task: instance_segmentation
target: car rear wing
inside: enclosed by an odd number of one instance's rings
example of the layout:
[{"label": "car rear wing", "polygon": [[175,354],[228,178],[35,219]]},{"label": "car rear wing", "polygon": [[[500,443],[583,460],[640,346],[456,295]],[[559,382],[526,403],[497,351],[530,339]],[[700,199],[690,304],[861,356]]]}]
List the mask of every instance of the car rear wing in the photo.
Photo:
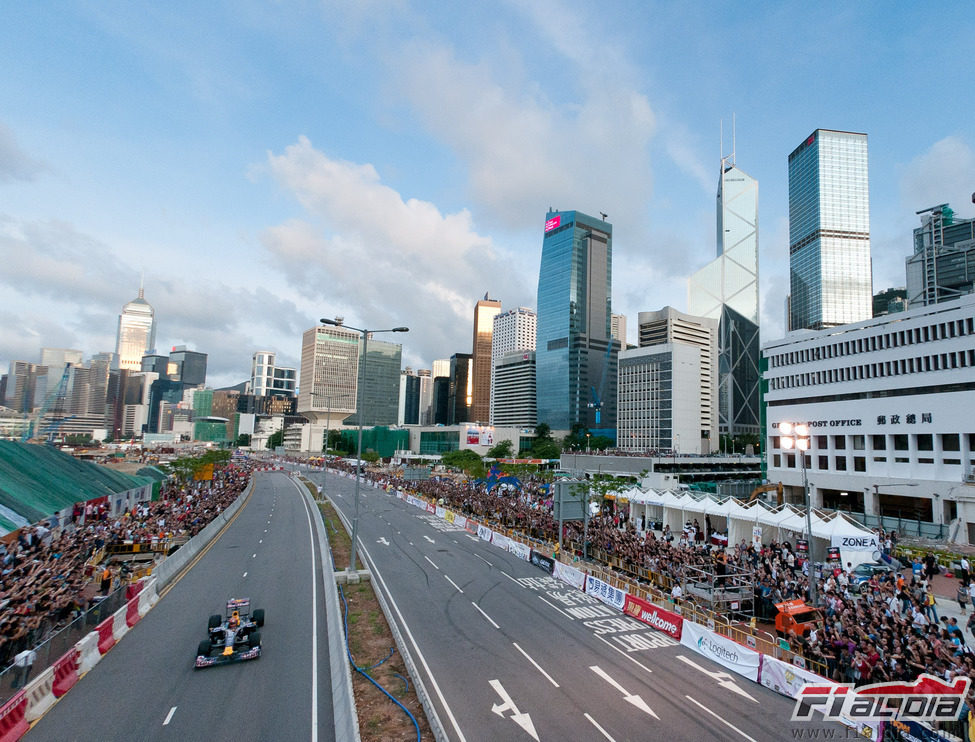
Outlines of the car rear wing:
[{"label": "car rear wing", "polygon": [[244,598],[242,599],[230,599],[227,603],[227,609],[228,613],[235,610],[239,611],[248,608],[250,604],[250,598]]}]

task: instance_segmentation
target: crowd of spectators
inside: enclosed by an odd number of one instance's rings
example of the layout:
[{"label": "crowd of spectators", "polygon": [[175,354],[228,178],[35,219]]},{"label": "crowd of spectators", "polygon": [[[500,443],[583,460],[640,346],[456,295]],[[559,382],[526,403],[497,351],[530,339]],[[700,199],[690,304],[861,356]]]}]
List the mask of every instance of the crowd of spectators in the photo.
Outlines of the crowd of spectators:
[{"label": "crowd of spectators", "polygon": [[[855,586],[850,565],[824,570],[817,582],[825,624],[802,637],[794,632],[784,638],[806,658],[820,664],[832,679],[859,685],[887,680],[910,680],[925,672],[945,678],[975,674],[975,655],[956,619],[938,618],[930,583],[938,567],[930,554],[924,563],[916,562],[909,577],[894,571]],[[754,605],[760,618],[770,619],[775,613],[774,604],[793,599],[809,600],[808,562],[793,543],[715,545],[705,536],[713,531],[708,522],[703,529],[696,521],[677,534],[630,522],[624,510],[616,512],[608,508],[590,518],[587,535],[589,544],[626,563],[669,577],[678,585],[707,572],[717,586],[747,574],[740,582],[754,590]],[[369,475],[376,483],[427,496],[464,513],[519,530],[535,538],[557,540],[557,525],[552,516],[552,501],[547,487],[540,480],[528,479],[518,491],[446,478],[407,482],[383,473]],[[959,588],[959,602],[975,604],[975,586],[964,573]],[[581,543],[583,537],[581,522],[566,523],[564,537]],[[885,552],[893,548],[896,535],[878,532]],[[338,462],[337,466],[352,474],[356,466]],[[686,590],[675,590],[682,600],[693,600]],[[967,627],[975,635],[975,609]]]},{"label": "crowd of spectators", "polygon": [[182,485],[164,484],[158,501],[140,503],[121,513],[112,514],[105,499],[74,508],[73,514],[62,522],[52,519],[37,525],[20,529],[15,538],[0,543],[0,666],[6,667],[18,652],[38,646],[48,637],[76,619],[126,577],[126,564],[112,565],[106,575],[105,567],[92,564],[93,558],[106,547],[139,543],[180,543],[200,531],[242,492],[250,476],[251,468],[249,464],[236,464],[215,471],[213,480],[192,482]]}]

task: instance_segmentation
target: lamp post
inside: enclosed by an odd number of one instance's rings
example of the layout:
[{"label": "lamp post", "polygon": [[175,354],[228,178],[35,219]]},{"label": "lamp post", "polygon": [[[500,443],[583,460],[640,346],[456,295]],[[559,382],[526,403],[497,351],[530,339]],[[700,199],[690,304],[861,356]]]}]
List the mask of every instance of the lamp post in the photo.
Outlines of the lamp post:
[{"label": "lamp post", "polygon": [[348,398],[352,396],[351,394],[327,395],[317,395],[313,392],[313,396],[325,396],[327,408],[326,429],[324,447],[324,453],[322,471],[322,495],[325,496],[326,486],[328,455],[329,439],[331,430],[330,423],[331,418],[332,402],[333,398]]},{"label": "lamp post", "polygon": [[590,441],[591,433],[586,432],[587,444],[587,450],[586,448],[587,456],[590,452]]},{"label": "lamp post", "polygon": [[385,330],[371,330],[346,326],[342,318],[331,319],[321,318],[322,324],[340,327],[360,333],[362,337],[362,346],[361,361],[359,365],[357,404],[356,403],[358,428],[357,435],[357,465],[354,496],[354,508],[353,525],[351,539],[350,571],[354,571],[356,566],[361,474],[362,466],[362,447],[365,369],[367,357],[368,338],[370,334],[380,332],[409,332],[409,327],[397,327]]},{"label": "lamp post", "polygon": [[817,580],[815,572],[815,562],[813,558],[813,539],[811,525],[811,502],[805,462],[805,453],[810,447],[810,439],[808,426],[802,423],[780,422],[779,427],[781,447],[786,450],[796,449],[800,458],[806,513],[806,536],[809,548],[808,560],[811,566],[809,570],[810,586],[810,600],[814,608],[818,605],[817,586]]}]

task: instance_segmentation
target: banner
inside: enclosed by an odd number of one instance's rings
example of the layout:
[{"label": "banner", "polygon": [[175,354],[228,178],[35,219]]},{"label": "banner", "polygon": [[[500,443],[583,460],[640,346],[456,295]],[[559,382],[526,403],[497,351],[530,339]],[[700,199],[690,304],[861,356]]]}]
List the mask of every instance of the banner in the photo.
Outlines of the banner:
[{"label": "banner", "polygon": [[452,513],[449,515],[453,515],[453,523],[460,528],[466,529],[467,525],[467,518],[464,516]]},{"label": "banner", "polygon": [[478,524],[477,529],[477,535],[483,540],[490,542],[492,539],[492,531],[487,526]]},{"label": "banner", "polygon": [[434,511],[437,516],[442,519],[446,519],[446,509],[442,507],[436,506]]},{"label": "banner", "polygon": [[679,641],[681,637],[683,620],[682,616],[658,607],[640,598],[627,594],[623,609],[624,613],[652,627],[669,635]]},{"label": "banner", "polygon": [[690,621],[684,621],[682,628],[681,644],[716,662],[751,681],[758,682],[760,658],[759,653]]},{"label": "banner", "polygon": [[752,543],[753,547],[757,550],[761,550],[762,546],[762,526],[753,526],[752,533]]},{"label": "banner", "polygon": [[436,512],[436,507],[432,504],[427,503],[429,504],[424,505],[427,512],[432,514]]},{"label": "banner", "polygon": [[453,511],[446,511],[444,517],[445,521],[449,523],[455,523],[455,515]]},{"label": "banner", "polygon": [[516,541],[509,539],[508,547],[508,551],[521,559],[528,561],[531,555],[531,549],[526,545]]},{"label": "banner", "polygon": [[491,543],[503,550],[508,551],[510,539],[506,535],[496,532],[492,532],[492,536]]},{"label": "banner", "polygon": [[591,575],[586,575],[586,583],[585,592],[597,598],[603,602],[622,611],[624,606],[627,593]]},{"label": "banner", "polygon": [[807,683],[814,684],[833,684],[828,679],[765,654],[762,660],[760,676],[760,683],[771,690],[791,698],[796,698],[799,692]]},{"label": "banner", "polygon": [[549,574],[553,574],[554,568],[556,563],[555,560],[548,556],[531,549],[530,560],[531,563]]},{"label": "banner", "polygon": [[585,573],[575,568],[558,561],[554,562],[553,576],[565,583],[582,591],[585,585]]},{"label": "banner", "polygon": [[835,533],[831,535],[831,547],[835,547],[843,552],[856,551],[863,551],[870,552],[879,551],[880,547],[877,535],[869,532],[864,532],[861,534],[845,534]]}]

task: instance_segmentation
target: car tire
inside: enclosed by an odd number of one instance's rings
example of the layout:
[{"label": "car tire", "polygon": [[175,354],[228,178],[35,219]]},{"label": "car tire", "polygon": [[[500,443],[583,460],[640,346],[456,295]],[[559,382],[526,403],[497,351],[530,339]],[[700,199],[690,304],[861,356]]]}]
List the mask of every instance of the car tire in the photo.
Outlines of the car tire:
[{"label": "car tire", "polygon": [[252,618],[255,624],[259,627],[263,627],[265,620],[265,613],[264,609],[257,609],[253,611]]},{"label": "car tire", "polygon": [[205,640],[200,642],[198,646],[197,656],[209,656],[211,649],[211,644],[209,640]]},{"label": "car tire", "polygon": [[220,626],[222,622],[222,617],[218,614],[214,614],[209,617],[208,622],[208,629],[212,629],[216,628]]},{"label": "car tire", "polygon": [[258,630],[249,635],[248,640],[249,646],[252,648],[259,647],[261,644],[261,634]]}]

